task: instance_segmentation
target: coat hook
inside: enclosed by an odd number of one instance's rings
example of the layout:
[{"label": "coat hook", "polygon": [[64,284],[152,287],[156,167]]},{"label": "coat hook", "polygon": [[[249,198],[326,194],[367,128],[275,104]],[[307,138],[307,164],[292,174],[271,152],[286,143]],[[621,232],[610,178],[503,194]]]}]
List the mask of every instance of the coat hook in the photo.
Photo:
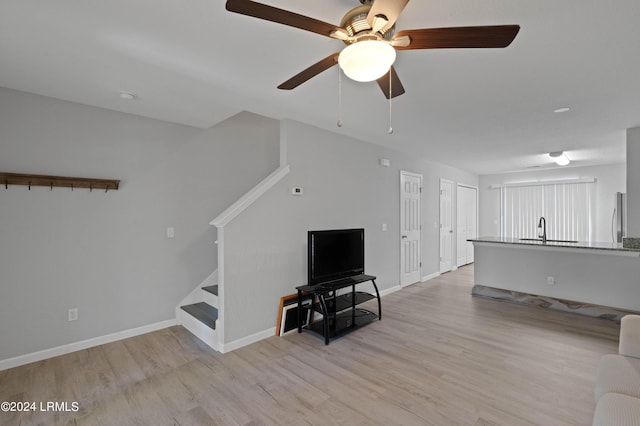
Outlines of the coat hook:
[{"label": "coat hook", "polygon": [[90,185],[90,192],[92,192],[92,185]]},{"label": "coat hook", "polygon": [[54,190],[53,189],[53,184],[51,181],[50,186],[50,191]]},{"label": "coat hook", "polygon": [[29,192],[31,189],[31,181],[29,181],[28,186]]},{"label": "coat hook", "polygon": [[109,188],[109,185],[107,184],[105,189],[105,193],[107,193]]},{"label": "coat hook", "polygon": [[75,185],[71,184],[71,189],[73,193],[74,187],[74,186]]},{"label": "coat hook", "polygon": [[5,180],[5,189],[8,189],[8,180]]}]

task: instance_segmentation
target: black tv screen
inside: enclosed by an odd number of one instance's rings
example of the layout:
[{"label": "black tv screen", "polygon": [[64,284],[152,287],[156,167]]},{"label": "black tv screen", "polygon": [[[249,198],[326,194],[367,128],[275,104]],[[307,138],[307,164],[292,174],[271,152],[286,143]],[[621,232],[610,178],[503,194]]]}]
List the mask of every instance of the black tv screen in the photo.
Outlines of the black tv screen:
[{"label": "black tv screen", "polygon": [[308,284],[313,285],[357,275],[364,274],[364,229],[342,229],[335,230],[308,231]]}]

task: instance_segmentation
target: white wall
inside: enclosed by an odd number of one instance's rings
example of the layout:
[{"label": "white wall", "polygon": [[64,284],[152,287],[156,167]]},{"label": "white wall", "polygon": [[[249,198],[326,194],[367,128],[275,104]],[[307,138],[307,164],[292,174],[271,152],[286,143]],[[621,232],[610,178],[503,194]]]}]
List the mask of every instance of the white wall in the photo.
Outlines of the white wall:
[{"label": "white wall", "polygon": [[640,127],[627,129],[627,176],[626,174],[628,194],[627,200],[628,228],[627,236],[632,237],[640,237]]},{"label": "white wall", "polygon": [[[400,267],[400,234],[399,191],[400,169],[424,174],[422,275],[438,274],[439,265],[439,178],[478,186],[478,176],[436,163],[411,157],[402,153],[288,120],[285,124],[288,159],[292,172],[225,228],[225,344],[275,327],[279,297],[295,293],[295,286],[306,284],[307,275],[306,242],[307,230],[358,227],[365,227],[365,271],[378,277],[377,283],[382,291],[399,285]],[[293,196],[290,189],[295,186],[303,186],[304,196]],[[379,158],[391,159],[391,167],[379,166]],[[388,231],[382,232],[382,223],[387,223]]]},{"label": "white wall", "polygon": [[[603,166],[567,167],[550,170],[480,176],[480,236],[499,236],[500,230],[500,189],[490,189],[490,185],[514,182],[536,181],[588,177],[596,177],[595,241],[612,242],[611,224],[616,192],[626,192],[626,164],[615,164]],[[534,222],[532,226],[537,226]]]},{"label": "white wall", "polygon": [[[0,88],[0,171],[9,172],[122,179],[120,191],[99,191],[35,188],[30,191],[24,186],[0,187],[0,360],[175,318],[174,306],[216,268],[215,228],[209,226],[209,221],[279,165],[279,122],[252,114],[242,113],[207,131]],[[79,309],[79,321],[67,323],[67,310],[74,307]],[[175,226],[175,239],[164,238],[167,226]]]}]

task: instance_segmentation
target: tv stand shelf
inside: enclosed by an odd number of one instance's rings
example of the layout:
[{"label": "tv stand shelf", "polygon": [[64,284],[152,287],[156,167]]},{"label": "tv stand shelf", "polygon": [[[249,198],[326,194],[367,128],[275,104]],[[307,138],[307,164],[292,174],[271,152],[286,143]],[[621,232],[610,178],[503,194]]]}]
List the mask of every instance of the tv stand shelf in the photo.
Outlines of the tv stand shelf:
[{"label": "tv stand shelf", "polygon": [[[322,319],[315,321],[304,327],[323,336],[327,346],[331,339],[352,331],[377,319],[381,319],[381,304],[379,292],[375,281],[376,277],[368,275],[359,275],[351,277],[310,286],[308,285],[296,287],[298,291],[298,333],[302,332],[303,324],[300,314],[304,295],[312,294],[317,301],[313,306],[314,310],[322,315]],[[377,298],[378,314],[356,306]],[[372,282],[376,295],[361,291],[356,291],[357,285],[368,281]],[[351,286],[351,292],[337,295],[337,291]]]}]

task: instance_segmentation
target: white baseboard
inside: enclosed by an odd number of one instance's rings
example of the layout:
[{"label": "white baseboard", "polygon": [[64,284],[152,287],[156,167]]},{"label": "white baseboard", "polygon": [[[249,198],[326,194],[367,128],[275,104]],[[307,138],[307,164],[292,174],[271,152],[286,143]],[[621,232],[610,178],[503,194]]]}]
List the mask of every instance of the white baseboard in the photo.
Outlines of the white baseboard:
[{"label": "white baseboard", "polygon": [[[178,324],[177,318],[156,323],[89,339],[36,352],[2,360],[0,360],[0,371],[58,356],[124,339],[174,326]],[[275,335],[276,328],[272,327],[263,331],[220,345],[219,352],[224,353],[232,351]],[[398,285],[380,291],[380,296],[382,297],[403,289]],[[437,272],[421,278],[423,282],[437,277],[441,274]]]},{"label": "white baseboard", "polygon": [[425,276],[422,278],[422,282],[428,281],[432,279],[436,278],[442,274],[440,272],[436,272]]},{"label": "white baseboard", "polygon": [[248,345],[270,337],[275,336],[276,331],[276,327],[273,327],[266,330],[244,337],[231,342],[222,344],[220,350],[220,352],[224,353],[232,351]]},{"label": "white baseboard", "polygon": [[379,292],[381,297],[394,293],[394,292],[402,290],[402,286],[398,285],[387,289],[385,289]]},{"label": "white baseboard", "polygon": [[62,355],[116,341],[166,328],[176,325],[176,320],[172,319],[148,325],[122,331],[81,341],[43,350],[36,352],[2,360],[0,360],[0,371]]}]

